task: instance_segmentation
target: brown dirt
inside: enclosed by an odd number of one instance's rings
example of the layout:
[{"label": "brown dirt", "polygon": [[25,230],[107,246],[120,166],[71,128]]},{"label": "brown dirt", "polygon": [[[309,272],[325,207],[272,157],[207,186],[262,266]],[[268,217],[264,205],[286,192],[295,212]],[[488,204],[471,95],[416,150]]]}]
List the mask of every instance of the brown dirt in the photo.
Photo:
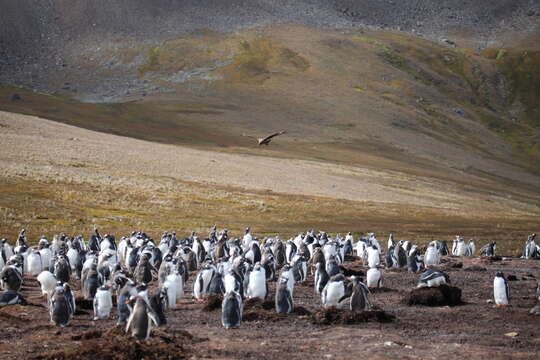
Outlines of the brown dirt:
[{"label": "brown dirt", "polygon": [[462,291],[458,288],[444,284],[438,287],[426,287],[413,289],[409,294],[407,294],[403,301],[406,304],[410,306],[415,305],[438,306],[453,306],[462,304],[461,295]]},{"label": "brown dirt", "polygon": [[380,310],[372,310],[360,312],[353,312],[349,310],[344,310],[333,307],[332,308],[324,309],[318,311],[312,314],[311,319],[314,324],[319,325],[332,325],[338,324],[349,325],[370,322],[376,322],[387,323],[395,320],[395,316]]},{"label": "brown dirt", "polygon": [[[296,284],[294,293],[295,313],[287,315],[279,315],[271,308],[275,284],[269,284],[270,296],[268,300],[250,300],[246,305],[244,320],[238,329],[225,332],[221,324],[219,310],[204,312],[200,310],[206,305],[189,299],[192,279],[186,285],[186,298],[179,303],[177,309],[167,312],[168,326],[162,330],[154,330],[149,342],[134,342],[126,337],[122,328],[114,327],[115,320],[92,321],[91,310],[86,314],[76,315],[68,327],[61,329],[50,324],[45,307],[15,305],[0,309],[0,318],[5,324],[0,339],[1,358],[8,360],[41,356],[42,359],[67,358],[75,354],[84,359],[94,348],[94,360],[98,349],[100,358],[120,353],[149,358],[148,349],[158,347],[164,359],[168,356],[218,359],[245,358],[281,359],[286,352],[290,359],[321,358],[327,355],[335,358],[354,359],[369,351],[375,359],[401,358],[405,346],[412,348],[418,358],[483,359],[489,353],[493,359],[519,358],[524,359],[535,359],[540,348],[537,317],[528,314],[537,303],[535,296],[537,280],[540,276],[540,262],[515,258],[484,265],[487,271],[466,271],[468,267],[478,263],[478,258],[461,258],[465,268],[447,269],[453,285],[462,289],[463,306],[450,307],[408,306],[401,301],[416,284],[419,275],[406,272],[384,272],[386,291],[373,291],[369,296],[376,310],[368,315],[353,315],[346,310],[321,311],[320,300],[314,293],[312,285]],[[512,307],[500,309],[487,302],[492,296],[492,280],[497,270],[524,280],[510,282]],[[31,301],[44,306],[45,298],[41,297],[39,287],[32,278],[26,278],[23,294]],[[382,312],[395,316],[396,320],[391,322],[377,322],[377,315]],[[347,267],[357,268],[361,265],[357,262],[345,263]],[[352,345],[351,339],[361,337],[363,342]],[[503,335],[515,331],[520,335],[514,338]],[[72,289],[79,291],[78,282],[72,281]],[[323,323],[313,323],[314,317]],[[426,337],[435,340],[426,343]]]},{"label": "brown dirt", "polygon": [[221,309],[222,302],[223,298],[223,296],[218,295],[214,294],[210,294],[206,296],[204,300],[204,304],[201,310],[207,312],[216,310]]}]

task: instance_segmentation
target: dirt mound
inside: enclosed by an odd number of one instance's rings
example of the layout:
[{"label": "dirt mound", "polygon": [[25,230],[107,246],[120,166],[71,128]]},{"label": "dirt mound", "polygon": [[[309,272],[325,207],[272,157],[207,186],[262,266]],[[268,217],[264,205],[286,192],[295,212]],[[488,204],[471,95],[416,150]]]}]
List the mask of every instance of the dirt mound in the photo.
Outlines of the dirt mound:
[{"label": "dirt mound", "polygon": [[486,271],[487,269],[485,267],[478,265],[472,265],[465,268],[464,267],[464,271],[482,271]]},{"label": "dirt mound", "polygon": [[301,306],[298,306],[294,307],[293,313],[300,316],[307,316],[311,315],[311,311],[310,311],[305,308]]},{"label": "dirt mound", "polygon": [[365,276],[365,272],[359,269],[357,269],[350,267],[346,267],[341,265],[339,266],[343,274],[344,275],[348,277],[353,276],[361,277]]},{"label": "dirt mound", "polygon": [[93,330],[80,335],[76,335],[71,338],[74,340],[82,340],[80,346],[38,355],[31,359],[56,359],[60,360],[75,359],[91,360],[95,359],[118,360],[145,359],[149,360],[154,359],[183,359],[187,357],[188,353],[185,346],[192,342],[192,337],[184,331],[179,331],[166,333],[157,331],[152,335],[148,341],[135,341],[115,328],[110,331],[102,332],[98,330]]},{"label": "dirt mound", "polygon": [[333,307],[326,309],[322,309],[316,312],[311,315],[311,320],[313,324],[321,325],[342,324],[355,324],[369,322],[376,322],[387,323],[395,320],[395,316],[391,314],[387,313],[382,310],[374,310],[359,312],[353,312],[349,310],[344,310]]},{"label": "dirt mound", "polygon": [[209,294],[209,295],[205,297],[203,306],[200,311],[209,312],[222,308],[221,307],[223,299],[223,296],[218,295],[214,294]]},{"label": "dirt mound", "polygon": [[381,287],[377,288],[371,288],[368,290],[372,293],[379,293],[392,292],[396,292],[399,290],[389,288],[387,287]]},{"label": "dirt mound", "polygon": [[247,311],[243,313],[243,318],[242,316],[243,321],[249,322],[254,321],[259,321],[274,322],[279,321],[285,318],[288,314],[279,314],[274,311],[270,311],[259,309],[253,309]]},{"label": "dirt mound", "polygon": [[444,284],[438,287],[428,287],[416,288],[410,291],[403,300],[404,303],[410,306],[414,305],[437,306],[453,306],[462,304],[461,295],[461,289]]},{"label": "dirt mound", "polygon": [[257,298],[250,298],[252,299],[247,299],[244,303],[244,309],[247,310],[253,309],[262,310],[272,310],[276,307],[274,301],[267,299],[261,300],[263,299]]},{"label": "dirt mound", "polygon": [[91,300],[87,300],[82,297],[76,297],[75,302],[76,300],[76,308],[87,310],[93,310],[93,301]]}]

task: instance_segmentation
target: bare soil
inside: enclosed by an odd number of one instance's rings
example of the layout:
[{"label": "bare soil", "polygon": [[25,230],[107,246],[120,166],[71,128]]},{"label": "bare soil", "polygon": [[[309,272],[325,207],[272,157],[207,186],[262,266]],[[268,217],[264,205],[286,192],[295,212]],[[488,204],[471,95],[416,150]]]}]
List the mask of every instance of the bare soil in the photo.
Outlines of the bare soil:
[{"label": "bare soil", "polygon": [[[44,299],[40,294],[37,282],[32,277],[25,278],[23,293],[32,305],[25,306],[11,306],[0,309],[0,317],[4,324],[0,339],[0,349],[4,359],[31,358],[49,359],[100,358],[113,359],[164,358],[204,358],[229,359],[233,358],[282,359],[285,353],[289,359],[322,358],[354,359],[368,354],[375,359],[410,358],[437,359],[484,358],[488,355],[496,359],[518,358],[523,359],[535,359],[540,348],[538,333],[538,318],[528,313],[536,303],[534,293],[540,274],[540,262],[513,258],[488,263],[478,258],[449,258],[442,268],[448,273],[453,285],[462,289],[463,304],[458,306],[408,306],[402,301],[416,285],[418,274],[384,271],[386,291],[373,291],[370,297],[376,309],[363,315],[353,314],[345,309],[322,310],[319,297],[314,294],[311,275],[305,284],[296,284],[294,295],[295,313],[287,315],[277,315],[271,307],[275,286],[271,283],[269,301],[247,301],[243,321],[238,329],[226,330],[220,324],[221,309],[202,311],[206,304],[190,299],[191,280],[186,287],[186,299],[182,300],[177,309],[167,312],[168,326],[162,329],[155,329],[149,342],[137,342],[127,338],[121,328],[115,328],[115,320],[92,321],[92,311],[82,310],[66,328],[58,328],[49,323]],[[492,298],[492,280],[497,270],[516,277],[517,281],[511,281],[512,307],[498,308],[488,301]],[[359,268],[358,260],[345,265]],[[464,263],[464,268],[451,267],[458,262]],[[474,270],[481,262],[486,270]],[[506,336],[512,332],[517,332],[517,336]],[[325,319],[322,323],[314,319]]]}]

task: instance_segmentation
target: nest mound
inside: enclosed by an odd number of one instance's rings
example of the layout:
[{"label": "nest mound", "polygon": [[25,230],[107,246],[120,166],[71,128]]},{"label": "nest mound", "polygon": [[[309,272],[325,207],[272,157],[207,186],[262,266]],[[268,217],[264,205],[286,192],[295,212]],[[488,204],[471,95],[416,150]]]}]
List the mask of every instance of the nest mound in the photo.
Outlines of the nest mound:
[{"label": "nest mound", "polygon": [[119,328],[114,328],[104,332],[93,330],[79,335],[75,335],[72,339],[82,341],[78,347],[44,353],[34,357],[32,359],[53,360],[51,359],[66,360],[78,359],[87,360],[101,359],[108,360],[122,360],[143,359],[147,360],[160,359],[183,359],[188,357],[187,345],[191,343],[193,339],[191,335],[184,331],[178,331],[167,333],[159,331],[154,331],[150,338],[146,341],[133,339],[128,336]]},{"label": "nest mound", "polygon": [[223,296],[215,294],[208,294],[205,298],[203,308],[202,306],[201,311],[208,312],[215,311],[213,310],[221,309],[223,298]]},{"label": "nest mound", "polygon": [[253,309],[260,310],[272,310],[275,308],[275,304],[273,300],[267,299],[253,298],[249,298],[251,299],[246,299],[244,303],[244,310],[249,310]]},{"label": "nest mound", "polygon": [[444,284],[437,287],[428,287],[416,288],[410,291],[403,300],[404,303],[410,306],[414,305],[437,306],[453,306],[462,304],[461,295],[462,291],[458,288]]},{"label": "nest mound", "polygon": [[360,312],[355,312],[348,310],[344,310],[333,307],[326,309],[322,309],[316,312],[311,315],[311,320],[313,324],[321,325],[342,324],[346,325],[370,322],[374,322],[387,323],[395,320],[395,316],[382,310],[372,310]]}]

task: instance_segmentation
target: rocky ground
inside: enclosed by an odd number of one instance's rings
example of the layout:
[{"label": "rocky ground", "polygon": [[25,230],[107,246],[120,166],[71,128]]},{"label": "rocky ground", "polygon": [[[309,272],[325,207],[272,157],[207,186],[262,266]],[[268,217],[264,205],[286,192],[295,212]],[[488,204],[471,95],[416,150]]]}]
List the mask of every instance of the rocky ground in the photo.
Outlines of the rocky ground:
[{"label": "rocky ground", "polygon": [[[49,324],[44,300],[34,279],[27,276],[22,292],[31,304],[27,306],[11,306],[0,309],[0,318],[4,319],[4,329],[0,344],[4,359],[29,358],[49,359],[102,358],[165,358],[224,359],[239,358],[280,359],[286,354],[290,359],[321,358],[354,359],[368,354],[375,359],[405,358],[410,359],[466,358],[481,359],[487,356],[496,359],[535,359],[540,348],[537,330],[537,318],[527,313],[536,303],[534,294],[540,275],[540,262],[506,258],[493,261],[483,258],[459,258],[451,257],[444,260],[441,268],[449,274],[452,284],[462,289],[462,305],[450,307],[407,306],[402,301],[415,285],[418,275],[400,271],[384,271],[384,289],[374,290],[370,296],[374,305],[390,315],[379,320],[373,319],[367,322],[341,321],[318,325],[321,314],[320,300],[313,292],[313,281],[311,275],[304,284],[296,284],[294,295],[295,313],[281,317],[272,310],[273,283],[268,304],[252,302],[246,305],[243,322],[238,329],[226,330],[220,324],[220,310],[203,311],[204,304],[190,299],[193,273],[186,286],[186,298],[178,304],[178,308],[167,313],[168,324],[165,328],[156,330],[149,342],[133,342],[114,327],[115,320],[92,321],[92,312],[80,302],[78,311],[70,325],[62,329]],[[512,306],[508,308],[495,308],[492,302],[492,283],[495,272],[501,270],[506,276],[513,275],[515,280],[509,282],[512,296]],[[359,261],[352,259],[344,265],[350,270],[365,271]],[[78,290],[77,281],[72,281],[73,287]]]}]

